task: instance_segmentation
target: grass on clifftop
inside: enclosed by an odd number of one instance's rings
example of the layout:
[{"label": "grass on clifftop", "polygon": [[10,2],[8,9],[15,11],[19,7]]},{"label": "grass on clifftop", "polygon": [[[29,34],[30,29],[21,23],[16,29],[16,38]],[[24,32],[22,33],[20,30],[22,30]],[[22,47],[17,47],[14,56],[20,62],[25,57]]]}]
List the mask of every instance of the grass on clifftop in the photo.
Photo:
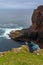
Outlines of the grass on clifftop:
[{"label": "grass on clifftop", "polygon": [[29,53],[26,49],[22,49],[19,53],[16,53],[13,51],[12,50],[7,53],[1,57],[0,58],[0,65],[43,65],[43,53],[42,55],[38,55],[31,53]]}]

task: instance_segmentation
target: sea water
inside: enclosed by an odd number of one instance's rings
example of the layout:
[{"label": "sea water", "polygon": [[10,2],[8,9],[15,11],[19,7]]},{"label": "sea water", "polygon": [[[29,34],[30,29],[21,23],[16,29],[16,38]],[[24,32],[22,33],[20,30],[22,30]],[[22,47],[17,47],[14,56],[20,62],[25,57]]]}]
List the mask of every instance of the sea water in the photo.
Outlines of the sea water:
[{"label": "sea water", "polygon": [[23,44],[25,43],[21,43],[11,40],[11,38],[7,35],[11,33],[10,32],[14,30],[14,31],[24,29],[21,27],[18,28],[0,28],[0,33],[1,31],[0,36],[0,51],[6,51],[12,49],[10,48],[15,48],[19,47]]},{"label": "sea water", "polygon": [[0,51],[6,51],[11,49],[14,48],[21,47],[19,46],[26,44],[24,42],[22,43],[23,42],[18,42],[11,40],[11,38],[7,35],[10,34],[11,30],[12,31],[20,30],[24,28],[28,28],[31,24],[31,19],[32,11],[34,10],[24,9],[0,9]]}]

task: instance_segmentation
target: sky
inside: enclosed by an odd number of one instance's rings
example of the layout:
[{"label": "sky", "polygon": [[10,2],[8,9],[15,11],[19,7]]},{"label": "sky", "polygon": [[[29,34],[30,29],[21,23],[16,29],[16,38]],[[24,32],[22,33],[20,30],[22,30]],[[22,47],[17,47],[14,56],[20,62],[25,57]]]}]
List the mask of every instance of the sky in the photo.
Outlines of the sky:
[{"label": "sky", "polygon": [[0,8],[22,8],[26,9],[35,8],[40,5],[43,5],[43,0],[0,0]]}]

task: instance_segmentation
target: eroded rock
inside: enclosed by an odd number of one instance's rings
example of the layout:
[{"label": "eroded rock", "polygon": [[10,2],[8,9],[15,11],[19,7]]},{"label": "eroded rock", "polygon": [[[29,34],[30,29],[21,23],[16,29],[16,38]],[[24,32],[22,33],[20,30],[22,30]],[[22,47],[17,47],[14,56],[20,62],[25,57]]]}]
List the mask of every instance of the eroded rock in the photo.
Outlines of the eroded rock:
[{"label": "eroded rock", "polygon": [[30,26],[30,27],[26,29],[18,30],[14,32],[11,32],[9,36],[13,39],[17,41],[30,41],[28,40],[35,42],[33,41],[37,42],[37,44],[41,47],[39,48],[43,48],[43,5],[40,6],[36,9],[34,11],[32,17],[32,26]]}]

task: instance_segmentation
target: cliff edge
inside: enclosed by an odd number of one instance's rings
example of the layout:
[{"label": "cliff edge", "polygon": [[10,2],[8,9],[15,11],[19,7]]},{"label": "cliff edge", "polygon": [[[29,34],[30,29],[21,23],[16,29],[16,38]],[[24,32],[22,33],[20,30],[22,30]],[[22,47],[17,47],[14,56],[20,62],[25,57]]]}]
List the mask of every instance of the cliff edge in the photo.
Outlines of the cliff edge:
[{"label": "cliff edge", "polygon": [[12,39],[16,41],[31,41],[35,42],[39,45],[42,50],[43,48],[43,5],[40,6],[36,9],[34,11],[32,15],[32,26],[30,26],[30,27],[26,29],[18,30],[14,32],[11,31],[9,35],[11,38]]}]

